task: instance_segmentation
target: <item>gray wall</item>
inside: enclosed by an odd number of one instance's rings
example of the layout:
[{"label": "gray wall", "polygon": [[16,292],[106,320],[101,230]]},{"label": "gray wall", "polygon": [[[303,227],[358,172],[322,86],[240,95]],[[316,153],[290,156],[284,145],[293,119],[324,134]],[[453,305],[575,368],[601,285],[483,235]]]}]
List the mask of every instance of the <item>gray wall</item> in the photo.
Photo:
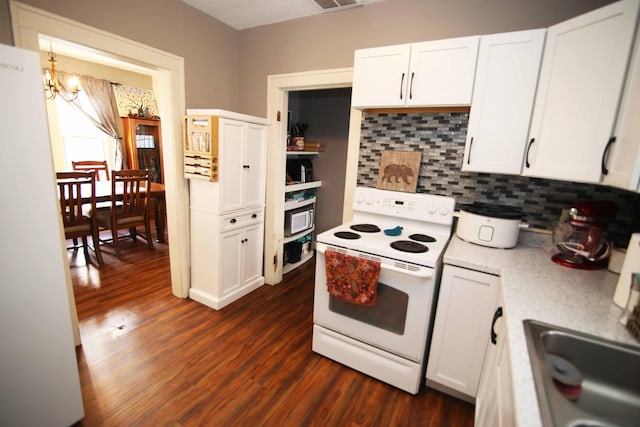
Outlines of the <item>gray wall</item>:
[{"label": "gray wall", "polygon": [[266,89],[267,75],[352,66],[354,49],[480,34],[484,34],[545,27],[612,2],[611,0],[389,0],[336,13],[331,13],[240,31],[241,58],[240,81],[240,105],[243,112],[260,116],[266,115]]},{"label": "gray wall", "polygon": [[[329,13],[241,31],[237,31],[178,0],[84,0],[23,0],[24,3],[103,30],[185,57],[186,93],[186,108],[223,108],[260,116],[266,115],[266,83],[268,75],[274,74],[352,66],[354,49],[459,36],[544,27],[612,2],[607,0],[391,0],[337,13]],[[0,0],[0,42],[12,45],[8,0]]]},{"label": "gray wall", "polygon": [[[24,0],[22,2],[52,13],[125,37],[185,58],[186,108],[220,108],[239,111],[239,84],[238,71],[240,66],[239,32],[178,0],[92,0],[80,1],[74,0]],[[3,20],[0,24],[0,29],[11,24]],[[9,0],[0,0],[3,3]]]}]

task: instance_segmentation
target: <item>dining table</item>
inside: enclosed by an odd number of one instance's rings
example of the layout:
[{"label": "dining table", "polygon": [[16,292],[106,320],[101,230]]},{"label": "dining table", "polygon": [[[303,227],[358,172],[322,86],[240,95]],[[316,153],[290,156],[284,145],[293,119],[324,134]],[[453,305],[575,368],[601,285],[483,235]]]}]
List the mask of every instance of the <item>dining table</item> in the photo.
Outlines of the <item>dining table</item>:
[{"label": "dining table", "polygon": [[[165,221],[166,215],[165,185],[161,183],[151,182],[150,187],[150,195],[154,200],[154,215],[156,230],[156,241],[159,243],[165,243]],[[112,194],[112,183],[108,180],[103,181],[96,181],[95,194],[96,198],[96,202],[111,202],[115,195],[115,199],[118,200],[118,196],[122,197],[122,187],[116,185],[115,194]]]}]

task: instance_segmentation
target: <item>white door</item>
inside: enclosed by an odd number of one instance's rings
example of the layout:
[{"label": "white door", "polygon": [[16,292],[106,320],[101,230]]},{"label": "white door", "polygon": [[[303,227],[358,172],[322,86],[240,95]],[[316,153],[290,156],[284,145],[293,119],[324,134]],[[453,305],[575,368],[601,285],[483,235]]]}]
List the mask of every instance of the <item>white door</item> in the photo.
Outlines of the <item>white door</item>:
[{"label": "white door", "polygon": [[442,276],[427,370],[427,379],[458,391],[472,397],[475,397],[487,347],[489,332],[489,326],[495,307],[498,295],[500,277],[445,264]]},{"label": "white door", "polygon": [[242,208],[243,206],[243,198],[242,189],[245,170],[243,167],[243,146],[245,138],[245,132],[246,126],[243,122],[220,118],[219,121],[219,141],[220,197],[220,213],[224,213]]},{"label": "white door", "polygon": [[481,37],[476,75],[462,170],[492,173],[520,174],[525,150],[537,84],[546,30],[540,29],[492,35]]},{"label": "white door", "polygon": [[605,148],[612,134],[635,28],[638,10],[638,2],[634,0],[623,0],[548,28],[537,97],[534,108],[528,150],[525,156],[524,175],[596,183],[601,179],[601,165]]},{"label": "white door", "polygon": [[246,129],[246,139],[243,150],[243,182],[242,189],[244,196],[243,207],[263,206],[265,202],[266,161],[266,128],[265,126],[248,123]]},{"label": "white door", "polygon": [[399,107],[405,105],[411,44],[376,48],[355,50],[354,61],[352,100],[352,107],[357,108],[388,107]]},{"label": "white door", "polygon": [[411,56],[408,79],[409,83],[406,105],[411,106],[431,106],[470,105],[474,80],[479,41],[479,36],[466,37],[411,44]]}]

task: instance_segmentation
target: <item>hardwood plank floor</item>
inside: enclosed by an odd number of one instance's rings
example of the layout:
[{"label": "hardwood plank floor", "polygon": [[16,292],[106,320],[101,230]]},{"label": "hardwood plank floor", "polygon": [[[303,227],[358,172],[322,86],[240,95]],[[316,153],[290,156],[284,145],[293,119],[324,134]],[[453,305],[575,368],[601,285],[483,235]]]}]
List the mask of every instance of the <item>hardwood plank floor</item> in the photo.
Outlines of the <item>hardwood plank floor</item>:
[{"label": "hardwood plank floor", "polygon": [[473,426],[473,406],[423,386],[415,397],[311,352],[314,261],[286,275],[282,283],[274,287],[266,285],[218,312],[188,299],[179,299],[171,295],[168,246],[158,244],[151,252],[140,239],[137,244],[123,243],[123,257],[119,259],[104,250],[105,266],[99,269],[85,265],[82,251],[69,253],[82,341],[77,353],[86,416],[77,426],[456,426]]}]

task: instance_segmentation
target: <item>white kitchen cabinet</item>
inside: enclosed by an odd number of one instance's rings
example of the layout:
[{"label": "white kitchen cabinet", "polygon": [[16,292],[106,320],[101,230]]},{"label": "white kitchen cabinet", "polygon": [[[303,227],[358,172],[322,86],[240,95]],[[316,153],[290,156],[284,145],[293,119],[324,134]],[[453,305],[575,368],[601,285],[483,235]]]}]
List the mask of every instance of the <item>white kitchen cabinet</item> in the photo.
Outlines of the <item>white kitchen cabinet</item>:
[{"label": "white kitchen cabinet", "polygon": [[476,64],[479,40],[478,36],[465,37],[375,48],[356,50],[354,57],[354,77],[352,97],[352,107],[357,108],[423,107],[436,106],[449,106],[470,105]]},{"label": "white kitchen cabinet", "polygon": [[462,170],[478,172],[516,174],[520,174],[525,150],[537,84],[546,29],[531,30],[481,36],[472,103],[470,113]]},{"label": "white kitchen cabinet", "polygon": [[266,180],[266,119],[220,110],[187,110],[185,141],[185,174],[190,180],[190,203],[191,277],[190,298],[215,309],[220,309],[264,284],[263,268],[264,234],[264,203]]},{"label": "white kitchen cabinet", "polygon": [[[191,287],[189,293],[190,298],[218,310],[263,285],[262,264],[264,237],[264,207],[240,211],[221,216],[192,207],[191,212]],[[196,181],[196,185],[203,185]]]},{"label": "white kitchen cabinet", "polygon": [[489,327],[497,302],[500,277],[445,264],[443,270],[426,375],[428,386],[471,402],[475,398],[488,341]]},{"label": "white kitchen cabinet", "polygon": [[611,137],[622,90],[638,14],[638,0],[623,0],[553,26],[548,29],[532,120],[523,174],[529,176],[583,182],[599,183],[601,179],[601,167],[606,148]]},{"label": "white kitchen cabinet", "polygon": [[255,223],[249,226],[226,232],[221,233],[220,256],[221,268],[219,293],[221,301],[235,300],[238,293],[246,294],[245,290],[253,290],[262,283],[262,263],[263,223]]},{"label": "white kitchen cabinet", "polygon": [[188,109],[185,130],[185,178],[209,180],[212,184],[209,188],[207,210],[223,213],[265,205],[266,168],[266,120],[264,119],[224,110],[212,109]]},{"label": "white kitchen cabinet", "polygon": [[262,125],[223,118],[220,118],[219,129],[221,143],[219,147],[220,157],[220,179],[225,181],[225,185],[221,186],[221,212],[227,212],[250,207],[264,205],[265,195],[266,165],[266,126]]},{"label": "white kitchen cabinet", "polygon": [[506,312],[500,291],[498,302],[490,327],[490,336],[485,335],[488,345],[486,352],[485,361],[478,389],[475,407],[475,420],[474,425],[478,427],[511,427],[516,425],[514,400],[512,388],[512,380],[510,356],[508,346],[508,338],[506,324]]},{"label": "white kitchen cabinet", "polygon": [[640,191],[640,31],[637,30],[634,50],[629,68],[617,123],[614,133],[615,138],[603,162],[603,184],[634,191]]}]

